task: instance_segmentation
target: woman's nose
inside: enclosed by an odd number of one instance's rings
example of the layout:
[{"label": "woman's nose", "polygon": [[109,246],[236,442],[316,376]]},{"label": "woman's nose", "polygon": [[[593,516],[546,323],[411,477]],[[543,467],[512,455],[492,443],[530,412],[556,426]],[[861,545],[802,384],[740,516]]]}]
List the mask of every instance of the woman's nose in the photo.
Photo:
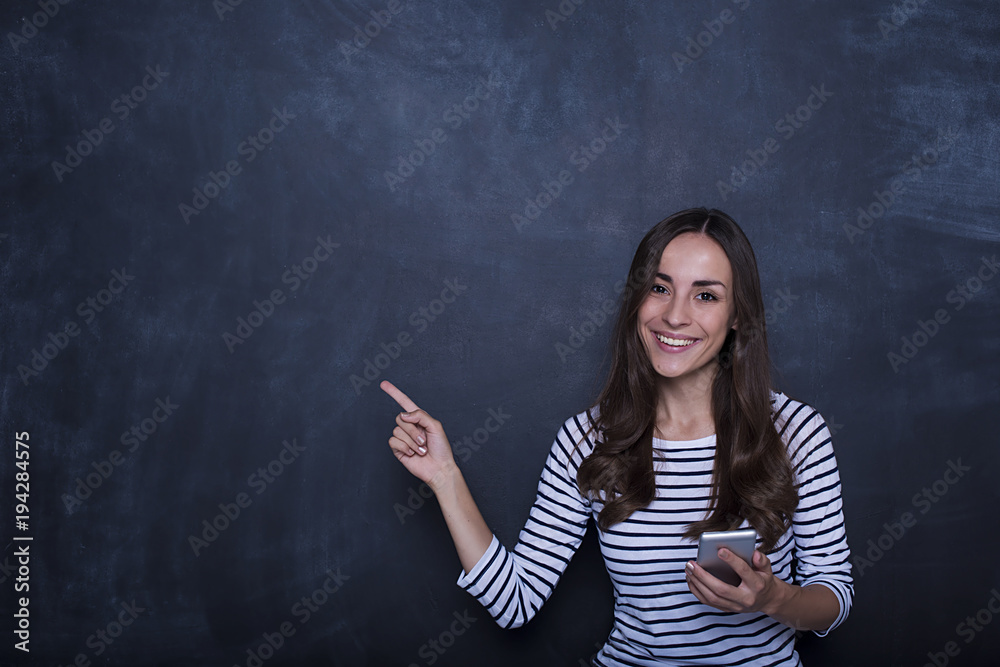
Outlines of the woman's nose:
[{"label": "woman's nose", "polygon": [[663,321],[672,327],[676,328],[687,323],[688,314],[687,313],[686,302],[682,299],[672,298],[665,305],[661,314]]}]

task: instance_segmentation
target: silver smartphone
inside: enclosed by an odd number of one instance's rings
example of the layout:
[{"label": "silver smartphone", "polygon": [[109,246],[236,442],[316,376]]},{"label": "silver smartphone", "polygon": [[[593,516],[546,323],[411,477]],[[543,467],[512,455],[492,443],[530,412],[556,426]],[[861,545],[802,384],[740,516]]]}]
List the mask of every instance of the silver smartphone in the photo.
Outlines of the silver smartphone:
[{"label": "silver smartphone", "polygon": [[741,579],[737,573],[724,561],[718,555],[718,550],[723,547],[727,548],[752,566],[754,552],[756,544],[757,534],[753,528],[729,531],[707,532],[700,534],[697,562],[703,568],[717,578],[733,586],[739,586]]}]

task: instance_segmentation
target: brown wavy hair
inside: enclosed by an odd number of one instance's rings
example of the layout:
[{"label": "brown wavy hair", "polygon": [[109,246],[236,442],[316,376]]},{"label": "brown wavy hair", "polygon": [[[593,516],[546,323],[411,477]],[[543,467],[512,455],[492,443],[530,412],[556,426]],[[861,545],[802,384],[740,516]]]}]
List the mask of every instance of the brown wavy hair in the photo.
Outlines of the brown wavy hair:
[{"label": "brown wavy hair", "polygon": [[638,309],[654,285],[663,250],[673,238],[688,231],[710,237],[722,247],[731,263],[737,328],[730,330],[719,353],[717,371],[713,380],[711,400],[716,436],[711,500],[707,517],[690,525],[683,536],[693,539],[705,531],[734,529],[745,519],[758,531],[765,554],[773,550],[781,536],[788,530],[799,499],[787,451],[773,424],[770,399],[771,381],[763,302],[756,260],[748,239],[733,219],[721,211],[698,208],[676,212],[653,227],[641,241],[635,253],[621,298],[609,348],[611,360],[607,378],[596,402],[600,408],[590,431],[601,434],[592,453],[583,460],[576,477],[580,490],[606,504],[598,515],[598,526],[603,531],[650,504],[656,494],[652,449],[657,404],[656,375],[637,330]]}]

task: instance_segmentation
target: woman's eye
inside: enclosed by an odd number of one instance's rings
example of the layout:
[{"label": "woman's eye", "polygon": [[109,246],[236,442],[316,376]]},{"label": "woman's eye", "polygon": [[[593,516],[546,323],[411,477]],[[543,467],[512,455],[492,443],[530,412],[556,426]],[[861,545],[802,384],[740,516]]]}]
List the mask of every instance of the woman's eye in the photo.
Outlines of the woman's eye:
[{"label": "woman's eye", "polygon": [[[709,292],[703,292],[698,295],[698,296],[700,300],[717,300],[717,297],[713,294]],[[708,297],[708,299],[703,299],[700,297]]]},{"label": "woman's eye", "polygon": [[652,288],[652,291],[656,293],[663,294],[667,291],[665,285],[655,284]]}]

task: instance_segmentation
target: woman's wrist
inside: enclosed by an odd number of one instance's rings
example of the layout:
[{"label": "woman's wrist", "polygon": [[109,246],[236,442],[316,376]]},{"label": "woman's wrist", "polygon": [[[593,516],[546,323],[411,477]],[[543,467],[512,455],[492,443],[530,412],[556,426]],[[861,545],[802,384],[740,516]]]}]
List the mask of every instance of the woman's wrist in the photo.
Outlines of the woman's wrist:
[{"label": "woman's wrist", "polygon": [[837,618],[840,610],[840,604],[833,592],[826,586],[819,584],[800,586],[781,581],[774,598],[761,611],[776,620],[796,630],[817,632],[827,630]]},{"label": "woman's wrist", "polygon": [[427,483],[436,496],[442,491],[446,491],[455,487],[455,483],[462,477],[461,471],[453,460],[443,466]]},{"label": "woman's wrist", "polygon": [[775,591],[771,599],[761,610],[761,612],[791,627],[795,627],[793,623],[789,622],[787,615],[788,608],[794,605],[795,600],[801,592],[801,588],[796,585],[788,583],[776,577],[774,577]]}]

